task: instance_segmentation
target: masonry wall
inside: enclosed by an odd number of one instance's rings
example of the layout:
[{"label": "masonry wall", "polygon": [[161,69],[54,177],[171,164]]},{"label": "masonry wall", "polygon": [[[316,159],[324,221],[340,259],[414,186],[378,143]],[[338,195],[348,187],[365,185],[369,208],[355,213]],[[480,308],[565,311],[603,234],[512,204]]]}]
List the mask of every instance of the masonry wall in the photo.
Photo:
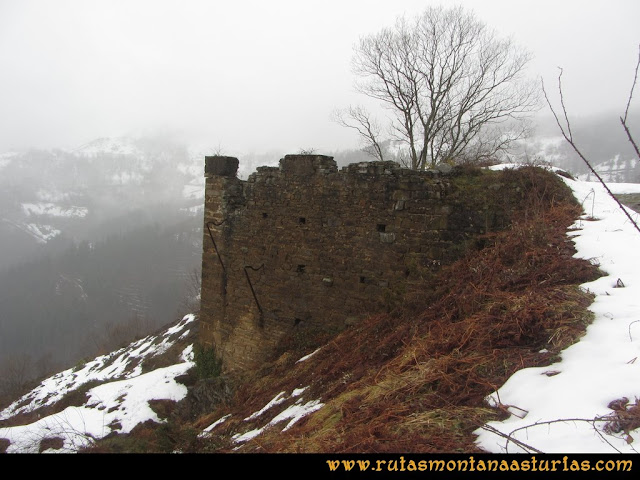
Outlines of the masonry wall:
[{"label": "masonry wall", "polygon": [[[201,343],[216,346],[227,370],[241,372],[254,369],[269,356],[282,338],[296,329],[319,327],[339,329],[372,311],[387,307],[401,296],[408,282],[415,281],[458,256],[464,242],[487,230],[501,228],[508,223],[509,212],[517,206],[522,194],[517,186],[501,184],[495,177],[466,178],[455,171],[448,174],[436,171],[420,172],[401,168],[393,162],[355,163],[338,171],[333,158],[324,156],[289,155],[280,161],[280,167],[261,167],[244,182],[236,178],[238,160],[230,157],[205,157],[206,185],[202,274]],[[480,189],[483,193],[481,202],[472,193]]]}]

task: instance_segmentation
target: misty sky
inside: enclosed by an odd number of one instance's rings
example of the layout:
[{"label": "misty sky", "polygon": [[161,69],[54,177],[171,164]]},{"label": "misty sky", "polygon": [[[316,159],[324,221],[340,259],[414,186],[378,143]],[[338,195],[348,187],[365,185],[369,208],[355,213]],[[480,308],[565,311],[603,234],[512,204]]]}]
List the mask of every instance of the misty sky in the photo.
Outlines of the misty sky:
[{"label": "misty sky", "polygon": [[638,56],[640,5],[639,0],[479,0],[431,2],[427,0],[218,1],[180,0],[0,0],[0,151],[29,147],[76,147],[97,137],[152,133],[157,130],[234,155],[278,149],[295,153],[301,149],[332,150],[359,146],[355,134],[329,121],[332,110],[363,101],[355,91],[350,65],[354,44],[360,37],[392,25],[398,15],[414,16],[428,5],[462,5],[473,10],[482,21],[535,54],[528,71],[532,78],[544,77],[548,85],[555,85],[559,65],[564,68],[565,99],[570,113],[576,116],[608,111],[618,114],[624,110]]}]

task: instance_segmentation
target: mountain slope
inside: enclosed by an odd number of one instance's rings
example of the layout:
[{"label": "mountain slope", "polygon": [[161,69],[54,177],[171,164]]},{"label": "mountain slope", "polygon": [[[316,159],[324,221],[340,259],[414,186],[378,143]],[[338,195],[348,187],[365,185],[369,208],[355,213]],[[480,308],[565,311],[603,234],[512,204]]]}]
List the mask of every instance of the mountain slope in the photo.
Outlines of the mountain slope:
[{"label": "mountain slope", "polygon": [[[435,283],[407,292],[404,305],[393,311],[365,318],[330,339],[308,330],[284,341],[280,353],[245,382],[234,382],[214,370],[197,382],[191,369],[187,392],[163,395],[168,399],[185,398],[176,407],[150,401],[155,410],[165,412],[166,423],[158,423],[150,414],[142,415],[137,427],[122,419],[102,425],[109,438],[87,429],[91,451],[282,452],[449,452],[512,451],[633,452],[637,447],[638,410],[636,381],[638,377],[637,342],[634,326],[640,282],[636,251],[640,243],[639,236],[598,185],[563,179],[588,212],[580,216],[581,205],[564,200],[560,180],[535,168],[523,170],[531,181],[530,204],[509,230],[481,238],[465,258],[442,270]],[[1,413],[4,423],[28,423],[27,411],[15,416],[19,403]],[[121,406],[97,402],[95,389],[89,391],[89,400],[75,399],[77,403],[120,412]],[[0,427],[0,439],[19,434]],[[132,410],[148,413],[147,399]],[[8,451],[20,450],[18,439],[6,447]],[[194,365],[203,371],[202,356]],[[30,446],[32,452],[42,448],[42,443]],[[116,390],[117,381],[103,387]],[[71,443],[64,441],[63,448],[73,450]],[[164,363],[155,375],[164,375]]]},{"label": "mountain slope", "polygon": [[[0,154],[0,354],[0,400],[17,389],[13,384],[102,353],[135,336],[122,333],[143,329],[147,333],[170,321],[180,313],[186,313],[194,277],[198,278],[201,260],[202,220],[204,189],[201,155],[170,139],[157,137],[102,139],[74,149],[33,150]],[[13,370],[17,359],[28,365],[25,372],[17,372],[15,381],[8,379],[7,370]]]},{"label": "mountain slope", "polygon": [[[0,412],[0,445],[4,442],[7,453],[28,452],[35,453],[49,449],[65,452],[74,452],[91,445],[97,440],[113,433],[128,433],[139,424],[148,421],[162,422],[149,404],[156,399],[178,401],[186,397],[187,387],[176,382],[176,377],[183,375],[193,366],[192,334],[194,315],[187,315],[180,322],[157,335],[148,336],[125,347],[80,366],[64,371],[46,379],[30,392],[16,401]],[[168,366],[153,369],[149,366],[158,367],[158,359],[163,357]],[[21,424],[37,418],[33,423]]]},{"label": "mountain slope", "polygon": [[[636,452],[639,422],[637,340],[633,334],[640,284],[637,250],[640,237],[600,185],[565,180],[590,213],[575,221],[577,211],[565,205],[530,212],[509,231],[498,234],[479,251],[442,272],[436,293],[418,292],[399,313],[375,316],[338,336],[301,362],[295,354],[286,354],[258,374],[255,387],[246,387],[233,409],[223,408],[202,422],[213,446],[224,451],[297,452],[453,452],[458,451],[527,452]],[[291,426],[292,411],[319,408]],[[511,377],[502,389],[493,391]]]},{"label": "mountain slope", "polygon": [[[59,237],[68,239],[95,241],[112,232],[105,230],[104,222],[126,216],[137,209],[152,215],[151,222],[156,221],[165,225],[182,210],[182,216],[196,216],[204,198],[203,177],[201,172],[202,156],[183,145],[159,138],[122,138],[113,139],[101,138],[73,150],[34,150],[0,154],[0,245],[6,243],[3,237],[23,233],[23,255],[44,250],[35,247],[44,245]],[[162,206],[163,212],[153,212],[153,207]],[[123,222],[119,222],[118,232],[122,230]],[[3,258],[3,262],[17,259]]]}]

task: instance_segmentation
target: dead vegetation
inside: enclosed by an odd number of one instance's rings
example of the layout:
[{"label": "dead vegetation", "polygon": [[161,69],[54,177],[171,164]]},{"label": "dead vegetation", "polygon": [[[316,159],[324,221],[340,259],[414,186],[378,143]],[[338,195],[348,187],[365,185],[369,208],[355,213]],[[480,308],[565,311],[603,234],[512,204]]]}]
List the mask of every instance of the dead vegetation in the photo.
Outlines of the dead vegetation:
[{"label": "dead vegetation", "polygon": [[623,435],[627,443],[631,443],[635,440],[629,433],[634,430],[640,428],[640,403],[638,397],[633,404],[629,403],[628,397],[615,400],[609,403],[608,408],[612,409],[613,413],[608,416],[609,419],[602,430],[606,433],[616,435]]},{"label": "dead vegetation", "polygon": [[54,450],[61,450],[64,446],[64,440],[59,437],[52,437],[48,438],[41,439],[39,450],[39,454],[49,449]]},{"label": "dead vegetation", "polygon": [[[176,405],[169,402],[152,402],[152,407],[167,423],[146,422],[127,435],[113,434],[95,444],[89,452],[317,452],[364,453],[389,452],[478,452],[473,432],[487,422],[505,417],[508,407],[489,408],[484,399],[520,368],[547,365],[557,359],[560,351],[580,338],[592,317],[586,309],[593,298],[578,285],[596,279],[600,273],[590,262],[573,258],[574,249],[565,232],[581,212],[565,185],[553,174],[531,167],[504,173],[506,181],[517,183],[528,200],[508,229],[468,242],[468,253],[424,282],[412,284],[405,293],[403,302],[392,311],[367,317],[329,339],[323,333],[282,346],[305,346],[305,352],[287,350],[234,390],[225,391],[224,401],[212,401],[206,407],[188,404],[196,395]],[[284,424],[273,425],[246,443],[235,443],[232,436],[265,426],[278,412],[300,400],[307,402],[318,398],[324,406],[283,432]],[[626,402],[610,418],[610,431],[627,432],[638,425],[638,406]],[[283,391],[285,400],[260,416],[252,416]],[[227,418],[205,438],[197,435],[222,416]],[[298,362],[301,356],[318,350],[309,360]],[[308,387],[300,397],[294,397],[293,390]],[[193,380],[185,380],[193,389]]]},{"label": "dead vegetation", "polygon": [[[598,269],[586,261],[573,259],[574,249],[565,232],[581,212],[564,185],[553,175],[533,167],[507,175],[520,175],[530,199],[510,229],[484,236],[465,257],[440,271],[432,285],[417,285],[407,292],[404,304],[391,313],[372,316],[327,342],[310,360],[295,364],[298,357],[282,356],[257,376],[238,390],[231,419],[217,428],[214,441],[219,451],[230,451],[238,445],[228,441],[232,433],[243,433],[264,423],[242,420],[268,403],[278,392],[291,392],[295,388],[309,386],[304,399],[320,399],[326,405],[285,432],[276,425],[242,446],[241,451],[287,452],[477,452],[473,431],[488,421],[502,417],[506,409],[489,409],[483,400],[516,371],[525,367],[546,365],[556,359],[559,352],[580,338],[592,317],[586,309],[593,299],[577,285],[599,277]],[[207,417],[215,420],[230,412],[228,408]]]}]

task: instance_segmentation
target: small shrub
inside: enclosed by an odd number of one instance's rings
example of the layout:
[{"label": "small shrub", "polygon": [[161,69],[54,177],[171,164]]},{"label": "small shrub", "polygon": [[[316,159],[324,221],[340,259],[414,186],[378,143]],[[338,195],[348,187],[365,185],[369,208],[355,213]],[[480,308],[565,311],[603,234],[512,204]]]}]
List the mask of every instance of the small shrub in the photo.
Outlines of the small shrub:
[{"label": "small shrub", "polygon": [[64,440],[59,437],[53,437],[49,438],[44,438],[40,443],[39,450],[39,454],[49,449],[56,450],[61,450],[64,446]]},{"label": "small shrub", "polygon": [[165,399],[153,399],[148,401],[149,407],[155,412],[159,419],[164,420],[168,419],[173,411],[174,411],[177,403],[176,401]]},{"label": "small shrub", "polygon": [[312,148],[300,148],[298,155],[315,155],[316,153],[316,149]]},{"label": "small shrub", "polygon": [[217,357],[215,347],[206,347],[201,345],[197,345],[194,349],[194,360],[196,373],[199,379],[214,378],[220,376],[222,369],[222,359]]}]

